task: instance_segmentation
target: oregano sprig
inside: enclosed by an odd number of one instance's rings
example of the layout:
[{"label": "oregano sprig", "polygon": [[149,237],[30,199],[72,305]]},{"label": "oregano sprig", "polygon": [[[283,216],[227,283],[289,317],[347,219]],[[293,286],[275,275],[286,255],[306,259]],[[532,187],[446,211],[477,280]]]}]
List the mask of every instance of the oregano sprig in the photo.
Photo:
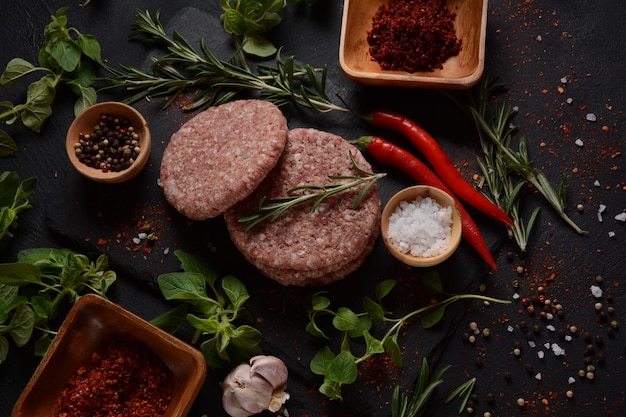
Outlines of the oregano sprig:
[{"label": "oregano sprig", "polygon": [[[0,84],[6,87],[13,87],[29,75],[38,73],[42,76],[27,87],[26,103],[16,104],[6,101],[0,101],[0,119],[9,125],[19,122],[33,131],[39,133],[43,125],[52,113],[52,105],[56,96],[57,86],[65,84],[79,97],[74,105],[74,112],[77,116],[83,110],[96,102],[97,94],[94,85],[98,68],[105,65],[101,59],[101,48],[95,36],[83,33],[73,27],[68,26],[67,7],[62,7],[57,10],[44,30],[44,41],[39,51],[38,61],[36,65],[23,58],[14,58],[10,60],[0,78]],[[15,142],[6,131],[0,131],[0,157],[14,153],[17,149]]]},{"label": "oregano sprig", "polygon": [[[505,304],[509,304],[509,301],[476,294],[449,294],[443,291],[440,276],[436,271],[428,271],[422,280],[426,289],[432,294],[444,297],[437,302],[417,309],[401,317],[393,318],[382,304],[382,299],[389,294],[395,285],[395,280],[383,280],[375,288],[376,300],[366,296],[362,300],[363,311],[358,313],[347,307],[340,307],[335,310],[331,308],[331,300],[324,291],[313,296],[311,308],[308,313],[309,321],[306,327],[307,332],[317,337],[330,339],[321,322],[322,318],[330,318],[333,330],[340,333],[340,351],[336,353],[328,346],[322,347],[314,356],[310,364],[310,371],[325,378],[319,390],[331,400],[342,399],[342,386],[355,382],[358,375],[358,365],[373,355],[387,353],[395,365],[401,368],[402,360],[399,338],[402,329],[415,318],[420,317],[422,327],[431,328],[443,318],[446,307],[455,302],[465,299],[472,299]],[[381,326],[390,325],[387,331],[378,339],[373,333],[374,322]],[[364,347],[363,352],[357,353],[353,345],[358,340]]]},{"label": "oregano sprig", "polygon": [[28,200],[28,198],[35,189],[37,180],[33,177],[21,180],[16,172],[10,171],[6,171],[0,174],[0,253],[5,249],[14,236],[14,232],[18,227],[18,218],[20,213],[32,207]]},{"label": "oregano sprig", "polygon": [[232,275],[226,276],[220,280],[214,268],[193,255],[177,249],[174,253],[181,262],[184,271],[166,273],[158,276],[158,284],[165,299],[182,301],[178,307],[153,320],[153,324],[173,334],[186,323],[196,329],[191,344],[199,343],[208,365],[212,367],[221,367],[247,361],[253,356],[261,353],[260,345],[261,335],[259,331],[251,326],[240,322],[252,320],[244,305],[250,297],[243,283]]},{"label": "oregano sprig", "polygon": [[74,304],[82,293],[92,292],[105,297],[108,289],[116,281],[116,273],[110,269],[107,255],[100,255],[94,263],[88,257],[68,249],[34,248],[19,252],[16,262],[0,264],[0,365],[6,358],[10,348],[9,336],[17,347],[23,347],[39,332],[35,345],[35,355],[43,356],[56,333],[50,326],[50,322],[57,317],[58,311],[64,301]]}]

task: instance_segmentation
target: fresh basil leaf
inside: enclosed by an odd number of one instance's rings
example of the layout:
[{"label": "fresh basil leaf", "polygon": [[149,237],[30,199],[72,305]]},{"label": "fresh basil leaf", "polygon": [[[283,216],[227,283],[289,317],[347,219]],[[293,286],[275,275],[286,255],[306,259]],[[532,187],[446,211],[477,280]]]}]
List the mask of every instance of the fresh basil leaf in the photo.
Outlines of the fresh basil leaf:
[{"label": "fresh basil leaf", "polygon": [[29,62],[21,58],[14,58],[8,62],[5,70],[0,77],[0,84],[6,87],[11,87],[18,83],[22,79],[32,73],[37,71],[37,68]]},{"label": "fresh basil leaf", "polygon": [[187,304],[181,303],[175,308],[161,315],[150,321],[150,323],[163,330],[171,334],[175,334],[182,326],[187,320]]},{"label": "fresh basil leaf", "polygon": [[101,62],[101,48],[99,43],[96,37],[92,35],[88,34],[80,34],[78,38],[79,45],[82,52],[84,54],[93,60],[97,62]]},{"label": "fresh basil leaf", "polygon": [[196,273],[201,274],[212,286],[219,276],[215,268],[208,263],[203,261],[199,258],[191,254],[181,250],[177,250],[173,253],[181,262],[183,270],[187,272]]},{"label": "fresh basil leaf", "polygon": [[327,375],[330,371],[330,369],[335,358],[335,356],[330,347],[324,346],[314,355],[310,362],[310,368],[313,373],[317,375]]},{"label": "fresh basil leaf", "polygon": [[2,364],[6,359],[8,355],[9,349],[9,343],[8,339],[4,336],[0,334],[0,364]]},{"label": "fresh basil leaf", "polygon": [[22,347],[27,343],[31,336],[35,325],[35,314],[31,308],[26,303],[22,303],[16,309],[9,325],[9,333],[18,347]]},{"label": "fresh basil leaf", "polygon": [[227,276],[222,279],[222,286],[228,298],[234,307],[235,311],[239,310],[243,305],[249,298],[249,295],[245,287],[242,282],[233,276]]},{"label": "fresh basil leaf", "polygon": [[245,18],[239,11],[231,9],[226,11],[221,17],[224,27],[225,31],[230,34],[237,35],[243,35],[246,31],[247,27]]},{"label": "fresh basil leaf", "polygon": [[346,307],[340,307],[332,321],[333,325],[337,330],[344,331],[348,331],[356,328],[359,322],[358,316],[350,309]]},{"label": "fresh basil leaf", "polygon": [[12,171],[5,171],[0,174],[0,207],[12,207],[15,200],[15,196],[17,192],[19,185],[19,177],[17,173]]},{"label": "fresh basil leaf", "polygon": [[262,58],[266,58],[272,56],[277,52],[277,48],[268,40],[264,37],[260,35],[256,34],[251,35],[245,34],[243,40],[243,49],[246,53],[257,56]]},{"label": "fresh basil leaf", "polygon": [[12,154],[17,151],[17,145],[13,139],[4,131],[0,129],[0,157],[4,157]]},{"label": "fresh basil leaf", "polygon": [[354,382],[358,375],[357,367],[354,358],[351,353],[345,351],[341,351],[332,362],[329,371],[327,375],[331,380],[336,381],[342,384],[350,384]]},{"label": "fresh basil leaf", "polygon": [[158,284],[164,296],[167,300],[179,299],[184,300],[198,300],[206,298],[206,291],[204,278],[199,273],[179,272],[161,274],[158,278]]},{"label": "fresh basil leaf", "polygon": [[97,99],[97,94],[94,88],[90,87],[86,88],[78,85],[80,92],[79,97],[74,105],[74,115],[77,116],[89,107],[95,104]]},{"label": "fresh basil leaf", "polygon": [[39,268],[33,265],[20,262],[15,262],[13,263],[8,263],[0,264],[0,283],[5,285],[21,287],[30,283],[39,284],[41,283],[41,273]]},{"label": "fresh basil leaf", "polygon": [[81,57],[81,49],[76,43],[71,40],[66,39],[62,39],[52,44],[49,50],[50,55],[51,55],[62,69],[67,72],[72,72],[77,68]]}]

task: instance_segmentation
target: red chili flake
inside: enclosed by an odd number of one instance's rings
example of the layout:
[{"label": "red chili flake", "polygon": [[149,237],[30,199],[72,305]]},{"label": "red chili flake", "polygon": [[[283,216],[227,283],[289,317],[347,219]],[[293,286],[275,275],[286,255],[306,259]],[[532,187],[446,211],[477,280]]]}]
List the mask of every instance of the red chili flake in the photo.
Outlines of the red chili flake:
[{"label": "red chili flake", "polygon": [[462,42],[455,34],[454,25],[455,14],[450,11],[443,0],[392,0],[388,3],[380,5],[372,20],[372,29],[367,32],[367,39],[370,46],[369,52],[373,59],[377,61],[383,70],[397,70],[409,72],[426,71],[432,71],[443,68],[443,64],[449,57],[457,55],[460,51]]},{"label": "red chili flake", "polygon": [[145,345],[130,334],[125,334],[112,339],[92,353],[90,357],[68,381],[56,402],[54,417],[158,417],[163,415],[171,400],[173,385],[172,374],[160,358]]}]

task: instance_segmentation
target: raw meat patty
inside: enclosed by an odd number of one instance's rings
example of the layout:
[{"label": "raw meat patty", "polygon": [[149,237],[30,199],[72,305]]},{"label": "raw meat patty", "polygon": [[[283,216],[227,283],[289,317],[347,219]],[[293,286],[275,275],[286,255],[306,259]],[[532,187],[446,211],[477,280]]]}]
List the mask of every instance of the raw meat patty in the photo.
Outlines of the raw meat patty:
[{"label": "raw meat patty", "polygon": [[172,137],[164,152],[161,164],[160,180],[166,200],[180,213],[193,220],[203,220],[220,215],[228,208],[250,194],[266,176],[276,164],[285,146],[288,130],[285,118],[279,108],[271,103],[261,100],[238,100],[207,109],[186,122]]},{"label": "raw meat patty", "polygon": [[245,233],[242,224],[237,221],[240,216],[256,211],[261,197],[274,198],[287,196],[289,189],[301,185],[327,185],[340,181],[328,179],[328,175],[359,175],[350,159],[350,151],[361,168],[370,171],[371,167],[356,148],[339,136],[313,129],[300,128],[291,130],[283,153],[278,163],[268,176],[250,196],[233,206],[224,213],[231,239],[249,261],[265,274],[284,285],[305,285],[324,284],[341,279],[359,267],[371,250],[379,231],[380,199],[375,185],[356,209],[351,207],[363,186],[355,187],[327,199],[312,213],[313,201],[291,207],[274,222],[266,220]]}]

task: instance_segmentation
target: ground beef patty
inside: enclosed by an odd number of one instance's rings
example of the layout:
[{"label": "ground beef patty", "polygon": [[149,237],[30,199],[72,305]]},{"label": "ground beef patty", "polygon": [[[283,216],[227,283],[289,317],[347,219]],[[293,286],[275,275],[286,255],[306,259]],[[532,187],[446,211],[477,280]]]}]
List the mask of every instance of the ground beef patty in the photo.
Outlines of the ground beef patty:
[{"label": "ground beef patty", "polygon": [[285,146],[288,130],[285,118],[280,110],[274,104],[261,100],[238,100],[207,109],[186,122],[172,137],[165,150],[161,164],[160,180],[166,200],[182,214],[193,220],[203,220],[220,215],[229,207],[249,195],[259,184],[276,164]]},{"label": "ground beef patty", "polygon": [[321,185],[339,182],[328,178],[329,175],[359,175],[349,158],[350,151],[361,168],[368,170],[372,169],[357,148],[338,136],[313,129],[294,129],[289,132],[287,143],[278,164],[251,195],[226,211],[224,215],[231,238],[247,259],[263,273],[284,285],[318,285],[340,280],[359,267],[371,251],[379,230],[380,200],[376,187],[372,188],[367,196],[355,210],[352,206],[363,186],[357,187],[328,198],[312,213],[312,202],[293,206],[274,222],[268,220],[257,225],[248,232],[244,232],[242,224],[237,221],[240,216],[256,211],[261,197],[276,198],[286,196],[289,189],[301,185]]}]

